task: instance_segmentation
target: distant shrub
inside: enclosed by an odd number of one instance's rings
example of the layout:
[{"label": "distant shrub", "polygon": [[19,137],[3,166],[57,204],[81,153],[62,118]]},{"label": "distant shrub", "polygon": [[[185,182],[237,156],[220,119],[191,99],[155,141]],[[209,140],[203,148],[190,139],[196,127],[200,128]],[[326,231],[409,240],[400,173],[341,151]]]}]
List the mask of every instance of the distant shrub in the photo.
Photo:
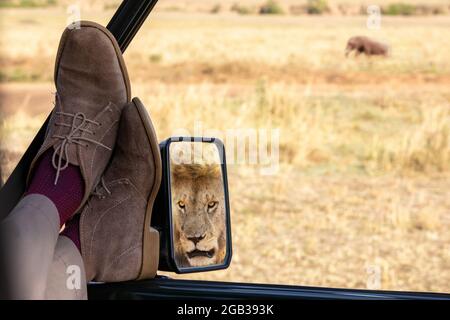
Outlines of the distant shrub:
[{"label": "distant shrub", "polygon": [[36,8],[41,7],[56,6],[58,1],[54,0],[2,0],[4,1],[0,1],[0,7],[9,8],[7,7],[16,8]]},{"label": "distant shrub", "polygon": [[219,13],[222,9],[221,5],[220,4],[216,4],[211,10],[210,12],[214,14],[215,14]]},{"label": "distant shrub", "polygon": [[262,14],[284,14],[284,10],[282,8],[277,2],[273,0],[269,0],[260,8],[259,13]]},{"label": "distant shrub", "polygon": [[[182,12],[183,10],[184,9],[180,7],[175,5],[171,5],[173,6],[169,6],[164,9],[165,11],[170,12]],[[117,6],[114,7],[117,8]]]},{"label": "distant shrub", "polygon": [[432,9],[433,11],[432,13],[436,15],[444,15],[449,13],[450,7],[450,6],[437,6]]},{"label": "distant shrub", "polygon": [[23,7],[38,7],[39,5],[36,1],[32,0],[21,0],[20,2],[20,6]]},{"label": "distant shrub", "polygon": [[31,76],[28,72],[24,70],[19,68],[16,68],[12,70],[9,75],[9,81],[20,82],[24,82],[30,79],[31,77]]},{"label": "distant shrub", "polygon": [[34,72],[30,72],[30,71],[19,68],[13,68],[15,69],[2,70],[0,73],[0,83],[3,82],[33,82],[47,80],[44,75]]},{"label": "distant shrub", "polygon": [[329,7],[327,1],[325,0],[308,0],[306,6],[306,10],[308,14],[321,14],[325,13],[329,11]]},{"label": "distant shrub", "polygon": [[417,5],[415,8],[415,15],[439,15],[448,14],[450,7],[450,6],[442,5]]},{"label": "distant shrub", "polygon": [[403,3],[395,3],[385,6],[387,7],[382,8],[382,12],[387,15],[402,15],[407,16],[414,15],[416,12],[416,8],[414,5]]},{"label": "distant shrub", "polygon": [[159,63],[163,60],[163,56],[160,54],[151,54],[149,57],[149,59],[151,63],[155,63],[155,64]]},{"label": "distant shrub", "polygon": [[251,12],[251,10],[249,8],[235,3],[231,8],[231,11],[236,12],[239,14],[244,15],[250,14]]}]

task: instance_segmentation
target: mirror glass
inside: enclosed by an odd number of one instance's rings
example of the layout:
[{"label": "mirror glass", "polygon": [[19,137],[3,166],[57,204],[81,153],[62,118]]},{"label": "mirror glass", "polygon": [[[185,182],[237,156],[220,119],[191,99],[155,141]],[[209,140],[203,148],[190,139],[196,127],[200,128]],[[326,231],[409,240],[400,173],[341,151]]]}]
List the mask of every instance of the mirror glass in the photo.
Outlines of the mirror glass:
[{"label": "mirror glass", "polygon": [[227,231],[225,191],[222,170],[222,155],[215,143],[196,141],[180,141],[171,143],[169,151],[170,157],[171,202],[172,210],[173,246],[176,264],[179,268],[204,267],[221,264],[225,261],[227,249]]}]

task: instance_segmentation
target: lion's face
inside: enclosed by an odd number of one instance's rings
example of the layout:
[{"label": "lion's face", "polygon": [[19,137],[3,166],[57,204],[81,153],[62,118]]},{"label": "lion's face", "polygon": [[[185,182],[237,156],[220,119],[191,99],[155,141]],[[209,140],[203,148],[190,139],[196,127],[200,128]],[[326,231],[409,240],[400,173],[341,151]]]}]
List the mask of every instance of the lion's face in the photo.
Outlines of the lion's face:
[{"label": "lion's face", "polygon": [[222,179],[219,177],[204,176],[195,178],[187,177],[173,177],[172,184],[172,207],[174,222],[175,246],[175,254],[178,265],[182,267],[196,267],[222,263],[225,256],[226,248],[226,237],[224,193]]}]

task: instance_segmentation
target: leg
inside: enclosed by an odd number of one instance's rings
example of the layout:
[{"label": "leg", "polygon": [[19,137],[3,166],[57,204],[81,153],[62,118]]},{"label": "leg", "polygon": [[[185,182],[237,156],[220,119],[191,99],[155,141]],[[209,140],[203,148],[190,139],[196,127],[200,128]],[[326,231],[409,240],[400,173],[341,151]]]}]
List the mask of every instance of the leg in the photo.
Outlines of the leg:
[{"label": "leg", "polygon": [[45,299],[58,300],[87,300],[87,286],[84,266],[82,258],[78,249],[70,239],[64,236],[59,236],[56,246],[53,261],[50,267],[47,279],[47,288],[45,294]]},{"label": "leg", "polygon": [[52,201],[43,195],[31,194],[23,198],[9,215],[2,223],[2,230],[5,236],[9,275],[9,279],[12,286],[10,291],[13,299],[44,299],[48,272],[53,258],[55,246],[60,228],[60,220],[58,211]]},{"label": "leg", "polygon": [[55,68],[55,83],[57,91],[55,104],[43,144],[30,165],[26,195],[0,226],[6,232],[7,268],[11,297],[17,299],[44,299],[49,269],[53,260],[54,252],[60,228],[81,209],[98,182],[110,160],[116,139],[120,117],[123,108],[131,99],[130,85],[126,68],[119,47],[112,34],[105,28],[95,23],[82,21],[79,29],[66,29],[60,41]]}]

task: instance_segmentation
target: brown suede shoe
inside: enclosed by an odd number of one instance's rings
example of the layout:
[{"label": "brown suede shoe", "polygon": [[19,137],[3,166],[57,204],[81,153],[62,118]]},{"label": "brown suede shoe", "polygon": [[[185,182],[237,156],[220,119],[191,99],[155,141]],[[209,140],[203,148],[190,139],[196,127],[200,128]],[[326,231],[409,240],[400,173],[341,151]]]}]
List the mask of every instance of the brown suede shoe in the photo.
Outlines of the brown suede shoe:
[{"label": "brown suede shoe", "polygon": [[116,139],[119,121],[122,109],[130,100],[131,96],[129,79],[120,49],[113,35],[105,28],[93,22],[81,21],[79,29],[66,29],[61,38],[56,60],[54,78],[57,91],[55,105],[48,127],[45,140],[32,163],[28,176],[28,181],[38,158],[51,147],[54,151],[52,162],[56,171],[55,186],[63,170],[70,164],[79,166],[85,184],[84,197],[77,211],[82,207],[97,184],[110,159]]},{"label": "brown suede shoe", "polygon": [[135,98],[123,111],[116,146],[111,163],[106,170],[101,183],[89,200],[81,214],[80,223],[80,233],[81,251],[85,266],[88,281],[94,280],[104,282],[113,282],[153,278],[157,271],[159,256],[159,233],[150,226],[153,204],[160,186],[162,172],[161,159],[158,142],[150,117],[139,99]]}]

